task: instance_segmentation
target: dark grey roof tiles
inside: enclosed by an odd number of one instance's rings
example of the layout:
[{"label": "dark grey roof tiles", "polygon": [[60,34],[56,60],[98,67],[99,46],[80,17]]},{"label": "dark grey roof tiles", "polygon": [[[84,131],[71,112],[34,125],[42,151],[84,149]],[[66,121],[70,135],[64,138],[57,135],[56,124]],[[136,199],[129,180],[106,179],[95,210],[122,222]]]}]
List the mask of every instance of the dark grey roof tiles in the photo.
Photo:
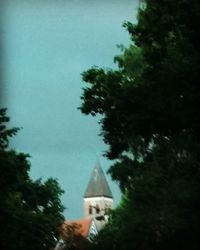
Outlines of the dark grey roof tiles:
[{"label": "dark grey roof tiles", "polygon": [[84,196],[85,198],[94,197],[104,197],[113,198],[112,193],[108,184],[106,178],[102,169],[98,163],[93,170],[86,190]]}]

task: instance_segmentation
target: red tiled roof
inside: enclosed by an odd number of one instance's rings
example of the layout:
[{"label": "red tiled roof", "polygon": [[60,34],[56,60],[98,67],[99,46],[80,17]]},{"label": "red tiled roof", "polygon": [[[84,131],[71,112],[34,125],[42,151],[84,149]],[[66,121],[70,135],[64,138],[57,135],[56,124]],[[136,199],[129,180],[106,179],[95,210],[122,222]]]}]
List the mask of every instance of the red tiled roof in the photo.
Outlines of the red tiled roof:
[{"label": "red tiled roof", "polygon": [[76,227],[77,225],[77,228],[75,229],[77,233],[80,233],[83,237],[87,238],[91,224],[92,220],[91,218],[85,218],[83,219],[77,220],[73,220],[65,221],[63,225],[63,227],[64,231],[66,227],[69,226],[74,226]]}]

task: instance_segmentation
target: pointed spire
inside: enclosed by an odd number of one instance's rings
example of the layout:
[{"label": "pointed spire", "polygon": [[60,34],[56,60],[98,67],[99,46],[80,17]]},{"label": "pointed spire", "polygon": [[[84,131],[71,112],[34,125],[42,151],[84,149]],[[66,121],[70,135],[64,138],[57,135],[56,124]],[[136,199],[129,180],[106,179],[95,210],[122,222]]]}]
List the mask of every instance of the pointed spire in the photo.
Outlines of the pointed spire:
[{"label": "pointed spire", "polygon": [[106,178],[102,169],[99,162],[99,159],[97,159],[97,162],[93,170],[86,190],[84,196],[84,198],[93,197],[104,197],[113,198],[110,188],[107,182]]}]

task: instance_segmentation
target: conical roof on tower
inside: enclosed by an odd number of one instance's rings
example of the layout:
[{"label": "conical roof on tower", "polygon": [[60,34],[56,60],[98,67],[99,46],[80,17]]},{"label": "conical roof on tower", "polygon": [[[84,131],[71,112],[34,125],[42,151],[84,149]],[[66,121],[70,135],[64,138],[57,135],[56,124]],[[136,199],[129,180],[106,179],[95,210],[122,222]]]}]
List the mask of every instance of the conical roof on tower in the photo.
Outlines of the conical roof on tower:
[{"label": "conical roof on tower", "polygon": [[112,193],[108,184],[106,178],[102,169],[99,163],[97,163],[92,172],[87,188],[84,195],[84,198],[95,197],[104,197],[113,198]]}]

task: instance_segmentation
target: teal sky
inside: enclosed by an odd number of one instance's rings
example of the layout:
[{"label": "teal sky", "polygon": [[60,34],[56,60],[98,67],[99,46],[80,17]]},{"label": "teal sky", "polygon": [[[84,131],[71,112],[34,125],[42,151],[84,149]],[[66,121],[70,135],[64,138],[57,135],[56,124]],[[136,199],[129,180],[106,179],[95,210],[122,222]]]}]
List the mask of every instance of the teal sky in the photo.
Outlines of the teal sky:
[{"label": "teal sky", "polygon": [[[3,49],[3,59],[1,63],[4,101],[4,106],[8,107],[8,113],[11,118],[12,125],[23,128],[12,142],[11,146],[17,150],[31,155],[30,161],[32,166],[30,174],[33,179],[42,177],[45,181],[48,177],[58,178],[61,188],[66,191],[62,198],[66,208],[65,215],[68,219],[83,217],[82,200],[83,194],[86,188],[92,170],[96,161],[96,154],[101,155],[106,150],[106,146],[98,135],[100,131],[97,118],[85,116],[77,109],[80,105],[80,98],[84,84],[81,79],[81,73],[94,65],[106,68],[116,67],[113,63],[113,57],[121,52],[117,49],[117,44],[129,45],[130,41],[128,33],[122,27],[122,23],[126,20],[135,22],[138,5],[138,0],[109,0],[105,1],[85,0],[23,0],[8,0],[1,3],[1,45]],[[120,200],[120,194],[117,184],[112,182],[107,175],[116,203]],[[100,156],[100,162],[105,173],[111,162]]]}]

